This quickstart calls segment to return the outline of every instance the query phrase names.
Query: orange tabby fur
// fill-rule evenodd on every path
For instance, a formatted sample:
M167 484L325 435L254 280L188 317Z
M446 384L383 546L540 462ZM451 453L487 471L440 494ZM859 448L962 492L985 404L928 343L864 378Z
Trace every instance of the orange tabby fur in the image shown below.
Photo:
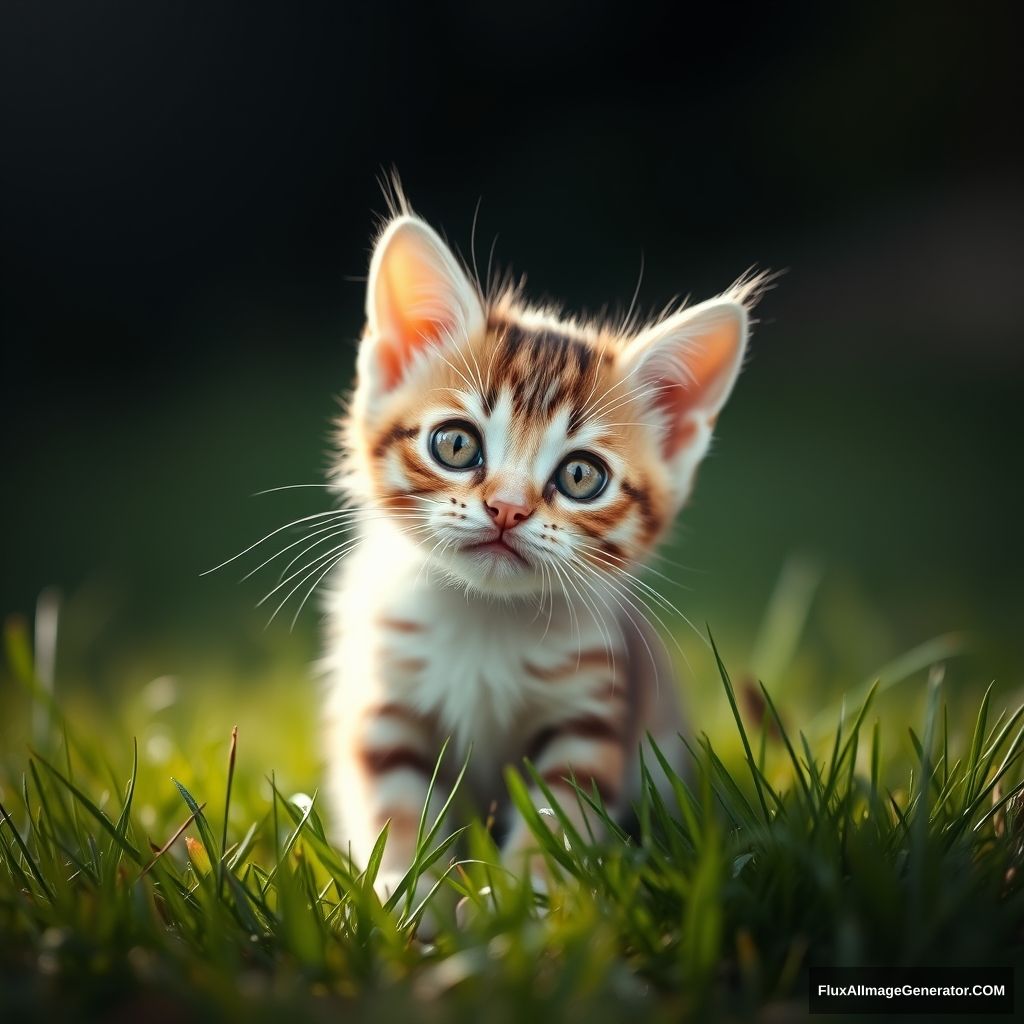
M419 815L440 744L452 736L456 763L473 747L468 782L483 808L503 795L501 768L528 755L547 784L567 796L570 776L623 812L637 786L637 747L647 730L678 750L679 696L663 647L645 621L640 571L689 495L697 466L707 450L713 424L739 372L747 338L748 311L764 279L745 279L722 296L644 327L578 322L527 305L515 288L487 298L433 231L403 208L385 227L374 251L355 389L339 432L340 453L333 482L359 522L360 538L331 591L326 734L330 789L338 834L363 862L386 820L392 823L379 881L381 893L392 891L411 861ZM515 859L531 842L524 824L510 819L504 826L506 855ZM454 457L480 460L459 468L441 461L439 442ZM579 499L574 489L603 479L603 490Z

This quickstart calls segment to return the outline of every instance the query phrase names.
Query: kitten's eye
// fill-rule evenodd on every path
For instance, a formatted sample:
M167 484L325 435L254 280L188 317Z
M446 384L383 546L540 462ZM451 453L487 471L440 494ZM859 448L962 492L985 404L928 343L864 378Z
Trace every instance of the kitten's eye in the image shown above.
M430 438L430 449L433 456L438 462L447 467L460 470L474 468L482 464L483 460L482 442L477 431L469 424L459 421L453 421L441 425L435 429Z
M608 479L608 473L603 463L595 457L584 453L574 453L566 458L555 473L554 482L559 491L565 496L578 501L584 501L596 497L604 488Z

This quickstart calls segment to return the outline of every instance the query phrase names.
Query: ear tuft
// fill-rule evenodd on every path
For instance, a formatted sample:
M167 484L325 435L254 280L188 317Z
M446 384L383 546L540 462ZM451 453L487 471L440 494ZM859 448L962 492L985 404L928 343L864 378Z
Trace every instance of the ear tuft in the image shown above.
M483 308L478 292L446 244L426 223L412 215L404 214L389 222L376 245L371 262L366 301L368 332L361 355L361 368L364 360L377 390L390 391L402 380L416 356L431 345L458 344L482 329L484 322Z

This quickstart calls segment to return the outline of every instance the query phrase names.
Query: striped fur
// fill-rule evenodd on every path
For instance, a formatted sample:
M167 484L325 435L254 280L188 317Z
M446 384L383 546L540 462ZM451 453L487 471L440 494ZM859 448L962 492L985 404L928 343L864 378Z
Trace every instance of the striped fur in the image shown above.
M642 327L576 321L526 305L515 288L486 297L434 232L404 209L385 227L375 249L367 294L367 327L360 346L357 383L341 423L334 483L345 503L361 511L360 540L337 574L329 598L327 753L335 826L358 860L365 860L384 821L393 822L380 885L389 892L408 866L430 774L445 736L454 740L453 766L473 747L469 780L482 810L502 798L501 768L529 756L546 782L564 791L569 779L598 790L610 807L624 811L637 784L637 746L646 731L669 738L680 728L677 690L661 644L644 620L638 574L685 502L744 354L749 310L764 279L746 279L719 298ZM436 429L454 421L477 431L483 454L481 464L452 469L437 460L430 443ZM597 459L608 475L603 491L587 501L570 498L554 483L562 460L580 453ZM513 858L530 845L522 822L505 822L506 848Z

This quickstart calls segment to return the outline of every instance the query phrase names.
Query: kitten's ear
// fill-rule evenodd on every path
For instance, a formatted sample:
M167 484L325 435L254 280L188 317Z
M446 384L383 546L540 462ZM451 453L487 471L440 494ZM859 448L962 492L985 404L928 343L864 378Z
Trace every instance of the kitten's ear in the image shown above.
M673 460L689 442L703 443L704 450L717 415L725 403L739 374L748 338L748 311L741 297L732 295L708 301L684 310L645 330L630 343L623 354L624 368L639 389L636 393L660 413L663 429L662 447L665 459Z
M377 243L371 262L366 301L368 329L360 355L360 369L370 376L375 391L390 391L400 382L415 357L429 346L453 342L458 344L483 328L484 316L479 294L446 244L427 224L413 216L403 215L391 221Z

